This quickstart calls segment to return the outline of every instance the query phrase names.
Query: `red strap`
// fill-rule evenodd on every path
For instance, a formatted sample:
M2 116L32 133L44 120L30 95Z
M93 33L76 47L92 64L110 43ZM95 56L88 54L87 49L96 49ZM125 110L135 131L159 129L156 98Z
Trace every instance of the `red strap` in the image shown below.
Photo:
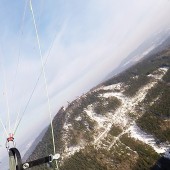
M12 137L11 137L7 138L7 140L8 142L13 141L14 141L14 138Z
M8 138L7 139L8 142L13 141L14 141L14 136L13 138L14 134L10 133Z

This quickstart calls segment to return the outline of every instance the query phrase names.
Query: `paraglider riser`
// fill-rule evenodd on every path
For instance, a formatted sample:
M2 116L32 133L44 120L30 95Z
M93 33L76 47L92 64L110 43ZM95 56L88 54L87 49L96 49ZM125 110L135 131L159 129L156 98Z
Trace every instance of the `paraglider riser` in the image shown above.
M53 158L52 159L52 155L47 156L39 159L23 163L22 162L21 156L19 151L17 150L19 149L14 148L10 148L9 151L9 160L12 162L16 162L13 164L14 163L10 164L10 170L16 169L17 170L22 170L32 168L32 167L40 165L46 163L52 162Z

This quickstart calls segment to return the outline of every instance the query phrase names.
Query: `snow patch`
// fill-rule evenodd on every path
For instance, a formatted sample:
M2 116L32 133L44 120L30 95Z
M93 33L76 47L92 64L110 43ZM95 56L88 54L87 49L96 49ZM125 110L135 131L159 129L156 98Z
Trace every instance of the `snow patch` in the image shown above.
M123 128L128 124L129 120L126 114L125 113L121 113L121 109L119 109L118 112L117 112L114 114L112 114L112 124L119 126Z
M126 97L121 93L117 92L107 92L109 93L105 93L99 96L107 98L112 97L116 97L122 100L124 98L122 97Z
M140 77L137 75L132 77L134 79L138 79Z
M109 113L109 114L111 125L116 125L120 127L123 127L121 128L125 130L120 134L116 140L114 139L114 140L109 147L110 149L115 143L115 141L118 140L121 135L126 133L129 129L130 127L133 123L131 119L129 118L128 113L135 112L136 106L138 106L139 103L143 101L149 89L151 89L156 83L156 81L155 81L146 85L138 91L136 95L135 96L130 98L130 97L125 96L122 92L113 92L102 94L101 93L101 97L107 97L105 98L112 97L116 97L121 101L122 105L113 113ZM111 127L112 126L108 126L104 132L102 132L96 140L97 141L101 140L106 136L109 131ZM140 116L139 114L138 116Z
M170 145L161 144L157 145L159 144L156 144L155 137L154 139L153 135L149 135L141 130L135 123L134 125L133 125L129 128L130 136L145 143L146 144L147 144L153 148L156 152L160 154L161 153L165 153L168 149L170 146Z
M84 148L80 146L72 146L70 147L66 147L65 149L65 153L63 155L64 158L71 157L69 156L76 154L74 153L81 151L79 150Z
M112 126L113 125L120 126L123 130L123 132L116 137L112 141L106 141L110 143L105 145L110 149L114 145L115 145L117 140L124 134L126 133L130 133L131 137L132 137L141 141L151 146L156 152L160 153L164 153L167 149L169 146L162 144L158 145L152 135L149 135L140 130L134 122L135 121L130 118L128 113L133 113L136 109L136 105L137 107L139 103L143 101L146 95L151 88L154 87L158 80L159 80L164 76L168 69L169 68L159 68L158 70L151 75L147 76L152 76L156 79L143 87L138 91L134 97L128 97L123 94L123 92L125 88L125 84L123 83L119 83L107 86L103 86L97 89L96 90L96 91L101 90L111 90L114 92L109 92L101 94L100 93L100 97L108 98L111 97L115 97L120 100L122 104L121 105L117 110L113 112L107 113L107 115L100 115L95 113L93 109L93 105L90 105L85 109L84 110L91 120L92 120L97 123L96 127L98 128L94 142L94 144L99 146L102 141L102 140L106 138ZM79 151L84 145L68 147L67 148L67 144L65 148L65 153L66 157L74 154L74 153ZM65 123L63 128L68 132L68 131L72 126L71 124L67 123L68 124ZM75 118L76 121L80 121L83 119L79 116ZM115 92L114 90L118 90L120 92ZM67 136L67 132L66 134L65 138ZM139 77L135 77L133 78L137 78ZM88 126L87 123L86 126Z
M77 121L81 121L83 119L79 116L76 118L74 119Z
M102 89L105 90L121 90L123 86L123 83L119 83L115 84L103 87Z
M109 123L106 129L96 138L94 142L95 144L102 138L107 136L107 134L110 130L112 126L112 125L113 124Z
M101 115L97 115L95 112L94 114L92 106L93 105L88 106L88 108L84 110L86 112L90 119L96 121L98 123L98 127L100 128L105 126L106 122L109 122L109 119L108 118Z
M69 127L71 127L73 126L69 123L64 123L63 129L67 131L71 128Z
M87 109L83 110L86 112L90 119L98 123L96 124L98 125L97 128L100 129L100 134L98 135L97 136L95 140L94 139L94 144L96 144L100 139L101 138L106 137L107 134L110 130L112 125L111 120L110 118L105 116L99 115L98 115L95 113L94 113L92 105L89 105Z
M124 127L129 123L129 119L128 118L127 113L132 112L134 111L136 106L144 99L149 89L151 89L155 84L155 82L153 82L148 85L144 86L135 96L131 98L127 97L121 93L120 92L116 92L106 93L100 96L108 98L109 97L115 97L119 99L122 103L122 105L113 113L115 114L110 114L111 118L113 124L123 127Z
M165 67L161 68L160 68L152 73L153 74L149 74L148 77L151 77L157 80L163 79L161 78L165 75L169 68Z

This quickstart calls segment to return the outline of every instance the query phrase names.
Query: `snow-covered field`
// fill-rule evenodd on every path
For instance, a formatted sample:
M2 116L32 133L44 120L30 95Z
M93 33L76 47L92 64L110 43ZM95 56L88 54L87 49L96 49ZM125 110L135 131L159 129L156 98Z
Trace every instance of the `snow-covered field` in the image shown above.
M74 153L79 151L79 150L83 148L84 147L76 146L69 146L71 147L66 147L65 151L63 155L64 158L66 158L72 155L74 155Z
M156 141L154 137L152 136L154 135L150 135L144 132L135 124L133 125L129 128L129 130L130 136L145 143L146 144L150 145L157 153L165 153L168 149L170 146L170 145L165 144L161 143L162 144L156 144Z
M132 97L128 97L123 94L124 91L126 86L124 83L119 83L107 86L103 86L97 89L94 90L96 91L105 90L107 91L106 93L102 93L99 97L105 98L114 97L121 101L121 106L114 111L112 112L108 112L108 113L104 115L100 115L95 113L93 108L94 106L93 105L89 105L88 107L84 109L84 111L91 120L96 123L94 131L94 141L91 141L97 146L102 146L102 140L103 140L108 137L107 136L113 125L118 127L122 129L122 131L118 136L114 137L109 141L107 141L108 145L106 146L108 150L112 148L120 138L122 135L127 134L131 137L141 141L146 144L151 146L157 153L163 153L167 151L170 146L167 144L157 144L157 143L153 136L145 133L135 124L136 119L140 117L142 113L140 114L136 114L133 118L129 116L130 113L134 114L136 113L136 109L140 102L144 100L146 95L150 89L154 87L157 83L157 82L161 80L168 70L168 68L160 68L151 74L147 75L152 78L152 81L146 85L141 88L136 94L136 95ZM67 146L67 133L69 133L69 129L73 128L71 124L69 123L65 123L63 128L65 132L64 136L63 134L63 139L66 140L65 144L66 144L64 153L63 157L67 157L74 154L76 152L77 152L85 146L82 144L80 144L76 146ZM75 121L81 121L82 119L81 114L75 118ZM107 90L111 91L109 93ZM134 77L137 78L139 77Z
M109 92L102 94L101 93L101 97L105 97L106 98L111 97L115 97L119 99L122 103L122 104L114 113L110 113L109 115L111 124L107 124L109 125L105 128L105 131L101 132L95 140L95 144L101 140L106 137L108 132L110 131L112 124L121 127L124 131L116 137L111 143L108 149L110 149L122 135L126 133L130 133L130 136L143 142L146 144L150 145L157 153L163 153L167 151L170 146L166 144L156 144L156 142L153 136L145 133L140 130L135 123L135 120L132 121L128 116L128 113L133 112L135 112L136 106L145 99L145 97L149 89L150 89L156 85L157 81L161 80L168 70L168 68L160 68L154 72L147 76L149 76L155 79L150 83L141 88L137 94L133 97L130 98L122 94L123 90L124 92L123 83L114 84L109 86L102 87L104 91L105 90L113 90L113 92ZM115 88L116 89L120 90L120 92L114 92Z
M97 122L98 126L98 128L106 127L106 123L110 122L109 118L108 118L105 116L99 115L95 113L94 114L93 107L91 104L89 107L88 105L88 108L84 110L91 120L93 120Z

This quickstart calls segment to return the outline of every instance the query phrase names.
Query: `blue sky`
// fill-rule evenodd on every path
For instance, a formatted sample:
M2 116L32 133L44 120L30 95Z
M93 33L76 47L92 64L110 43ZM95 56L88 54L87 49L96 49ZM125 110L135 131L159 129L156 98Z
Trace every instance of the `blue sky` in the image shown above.
M117 67L124 58L145 40L157 32L170 28L170 22L169 18L170 12L170 0L164 0L107 0L32 0L33 7L38 28L43 55L44 59L47 56L51 45L54 43L45 67L50 97L53 116L62 105L66 105L67 101L71 101L102 81L111 71ZM21 26L25 4L30 1L20 0L1 0L0 5L0 61L1 65L0 72L1 81L0 88L0 116L8 131L7 111L5 98L8 94L11 124L11 128L14 126L18 110L23 111L30 94L41 71L41 64L32 17L29 7L29 2L26 8L26 12L25 19L23 23L23 33L21 34ZM22 139L29 141L35 138L40 132L49 122L48 110L44 88L44 81L42 76L33 97L16 134L16 141L19 147L23 143ZM0 125L0 145L4 146L5 140L5 136L2 128ZM15 75L19 53L20 50L18 73L15 80ZM4 81L4 74L6 75L7 93L5 92ZM0 154L5 151L0 146ZM34 128L38 129L30 134Z

